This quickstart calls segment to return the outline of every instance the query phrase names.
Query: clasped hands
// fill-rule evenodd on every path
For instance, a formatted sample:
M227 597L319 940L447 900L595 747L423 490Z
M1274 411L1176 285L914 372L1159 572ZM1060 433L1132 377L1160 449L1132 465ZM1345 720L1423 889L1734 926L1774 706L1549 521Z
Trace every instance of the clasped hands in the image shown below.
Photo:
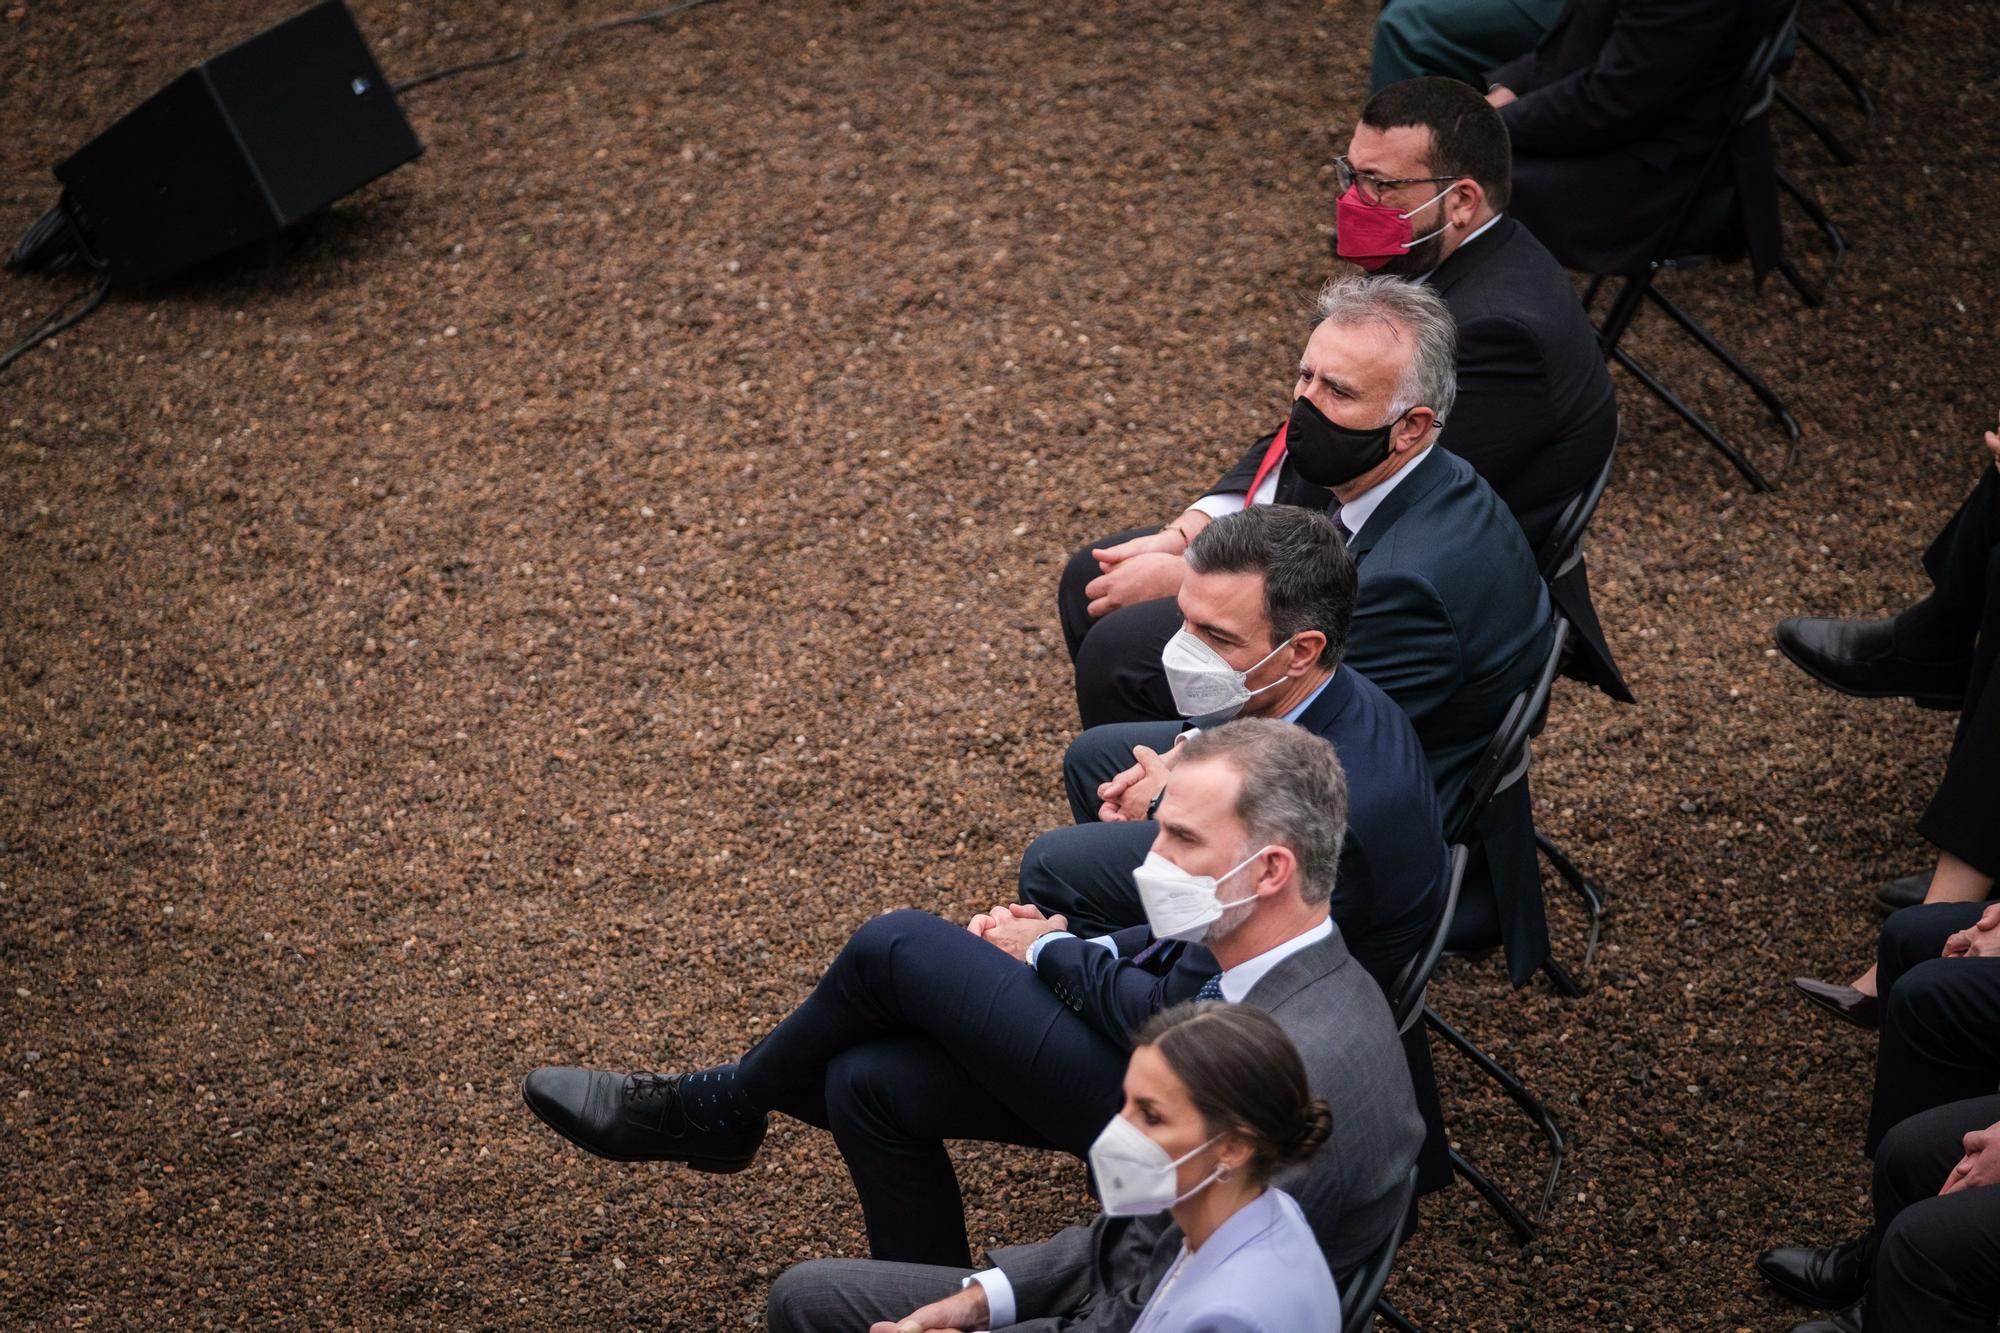
M1177 752L1171 750L1164 757L1146 746L1135 746L1133 752L1134 764L1097 788L1101 803L1097 818L1104 822L1133 821L1146 819L1152 801L1165 786Z
M1975 926L1954 933L1947 938L1942 953L1942 957L2000 957L2000 902L1986 906Z
M1050 918L1032 904L999 905L973 916L967 926L970 933L991 943L1014 958L1025 962L1029 946L1042 935L1068 929L1067 919L1062 913Z
M1968 1133L1963 1138L1964 1155L1948 1176L1938 1194L1945 1195L1967 1189L1986 1187L2000 1182L2000 1151L1993 1150L2000 1145L2000 1121L1986 1128Z
M1085 586L1088 615L1097 619L1113 611L1157 599L1176 596L1185 573L1184 555L1188 542L1184 528L1169 527L1155 533L1091 552L1102 573Z

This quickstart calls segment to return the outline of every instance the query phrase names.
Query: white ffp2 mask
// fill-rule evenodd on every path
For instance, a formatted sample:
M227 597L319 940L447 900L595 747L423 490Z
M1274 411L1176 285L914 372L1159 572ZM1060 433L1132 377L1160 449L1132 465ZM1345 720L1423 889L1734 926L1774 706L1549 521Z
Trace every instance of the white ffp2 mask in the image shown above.
M1186 718L1219 714L1235 715L1253 696L1284 682L1286 676L1254 690L1247 686L1246 677L1291 644L1290 638L1245 671L1237 671L1218 653L1184 626L1164 645L1162 663L1177 710Z
M1219 885L1267 851L1268 847L1260 849L1221 876L1193 875L1156 852L1149 851L1143 863L1132 873L1153 938L1200 943L1208 928L1227 909L1253 900L1256 894L1226 903L1219 899Z
M1112 1216L1143 1216L1166 1211L1219 1178L1225 1169L1220 1165L1192 1189L1180 1194L1176 1190L1178 1167L1212 1145L1220 1135L1215 1136L1177 1159L1169 1157L1166 1150L1124 1115L1115 1115L1091 1146L1089 1158L1105 1214Z

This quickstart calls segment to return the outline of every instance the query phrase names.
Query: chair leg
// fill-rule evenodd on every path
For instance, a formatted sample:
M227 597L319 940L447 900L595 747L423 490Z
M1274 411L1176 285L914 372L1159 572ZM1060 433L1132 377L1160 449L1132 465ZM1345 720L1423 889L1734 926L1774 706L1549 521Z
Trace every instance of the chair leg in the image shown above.
M1875 37L1887 36L1888 28L1863 0L1843 0L1844 4Z
M1475 1189L1515 1235L1519 1244L1525 1246L1536 1238L1538 1231L1534 1225L1493 1181L1456 1150L1452 1149L1449 1153L1454 1170Z
M1807 308L1818 308L1824 305L1825 297L1818 287L1808 279L1804 275L1788 257L1781 257L1777 264L1778 271L1794 289Z
M1602 894L1596 885L1584 875L1571 859L1538 829L1535 834L1536 845L1562 880L1582 899L1590 924L1585 954L1579 970L1588 973L1601 937L1602 925L1607 913Z
M1566 1143L1559 1126L1550 1112L1520 1080L1439 1015L1436 1010L1426 1005L1424 1015L1427 1026L1442 1037L1498 1085L1536 1125L1548 1143L1553 1158L1537 1219L1545 1219L1552 1201L1566 1154ZM1454 1150L1452 1154L1454 1166L1499 1210L1501 1205L1493 1199L1498 1187L1482 1188L1475 1169ZM1509 1202L1502 1214L1505 1218L1513 1208Z
M1832 54L1804 26L1797 26L1796 31L1800 44L1823 61L1837 80L1841 83L1857 106L1865 115L1873 116L1877 108L1872 95L1856 74Z
M1646 273L1626 278L1614 298L1603 322L1598 328L1600 342L1607 356L1611 356L1622 340L1652 284L1654 273L1649 269ZM1595 278L1590 289L1593 295L1602 278Z
M1837 164L1844 166L1856 165L1860 159L1824 122L1809 112L1780 85L1774 89L1775 100L1791 112L1818 138Z
M1655 287L1649 287L1645 295L1658 306L1683 330L1744 383L1767 409L1791 440L1801 438L1801 428L1784 403L1760 378L1725 348L1695 319Z
M1587 992L1564 967L1552 958L1545 958L1540 969L1549 979L1552 986L1561 997L1567 999L1580 999Z
M1375 1307L1375 1314L1378 1319L1386 1323L1398 1333L1422 1333L1422 1331L1397 1309L1385 1296L1377 1300Z
M1679 416L1732 464L1757 492L1772 492L1775 488L1745 456L1710 424L1621 348L1615 348L1609 353L1613 359Z
M1789 195L1826 238L1831 253L1830 270L1838 270L1849 247L1844 234L1825 212L1813 197L1783 171L1777 171L1776 176L1780 188Z
M1581 300L1587 314L1593 309L1595 301L1606 279L1605 275L1593 274L1587 286Z

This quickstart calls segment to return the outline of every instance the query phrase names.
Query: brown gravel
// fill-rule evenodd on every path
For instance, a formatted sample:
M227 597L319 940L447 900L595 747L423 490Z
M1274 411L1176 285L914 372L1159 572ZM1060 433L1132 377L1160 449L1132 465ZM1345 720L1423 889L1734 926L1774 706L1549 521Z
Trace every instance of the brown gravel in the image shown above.
M856 922L899 904L960 914L1010 893L1019 849L1063 814L1055 771L1073 719L1051 591L1074 541L1168 512L1280 410L1303 303L1324 271L1330 146L1359 101L1371 5L956 3L741 3L412 94L426 154L272 255L109 308L0 378L0 1004L0 1309L28 1325L752 1326L784 1265L862 1246L849 1185L825 1135L783 1125L755 1170L726 1180L595 1162L553 1140L519 1105L518 1077L543 1061L684 1067L728 1057L782 1014ZM1925 860L1912 824L1941 765L1949 717L1831 696L1770 655L1770 626L1792 610L1876 615L1917 592L1916 553L1971 480L1993 407L1994 9L1912 2L1895 37L1871 44L1837 4L1810 13L1883 98L1868 128L1810 62L1794 84L1870 153L1844 172L1784 121L1785 159L1837 212L1857 247L1822 311L1728 269L1676 276L1674 288L1790 396L1809 434L1783 493L1756 498L1626 381L1628 442L1592 548L1601 608L1643 705L1623 710L1567 686L1537 757L1543 824L1607 885L1618 914L1587 999L1507 992L1491 966L1452 968L1437 997L1559 1108L1575 1150L1546 1239L1518 1252L1468 1190L1435 1200L1391 1293L1433 1329L1782 1329L1796 1316L1756 1287L1748 1261L1767 1242L1835 1238L1862 1220L1869 1043L1810 1018L1781 988L1793 971L1841 975L1868 955L1867 888ZM287 11L287 0L43 1L0 10L0 238L16 236L49 200L48 164L185 65ZM355 7L392 77L621 11L614 1L509 8L370 2ZM1034 1238L1086 1211L1075 1164L984 1148L963 1154L981 1238ZM1648 320L1634 345L1776 469L1779 439L1706 362ZM1461 1079L1447 1089L1463 1143L1528 1196L1542 1157L1499 1100ZM0 289L5 320L39 314L75 280L9 279Z

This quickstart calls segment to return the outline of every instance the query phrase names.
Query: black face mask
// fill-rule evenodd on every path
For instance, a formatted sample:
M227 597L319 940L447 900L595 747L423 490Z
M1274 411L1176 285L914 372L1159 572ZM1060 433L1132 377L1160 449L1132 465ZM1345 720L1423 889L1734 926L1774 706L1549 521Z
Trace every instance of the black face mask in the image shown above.
M1294 400L1289 419L1286 442L1287 457L1297 474L1308 482L1327 488L1343 485L1365 473L1389 457L1391 436L1401 417L1371 430L1354 430L1332 422L1304 395Z

